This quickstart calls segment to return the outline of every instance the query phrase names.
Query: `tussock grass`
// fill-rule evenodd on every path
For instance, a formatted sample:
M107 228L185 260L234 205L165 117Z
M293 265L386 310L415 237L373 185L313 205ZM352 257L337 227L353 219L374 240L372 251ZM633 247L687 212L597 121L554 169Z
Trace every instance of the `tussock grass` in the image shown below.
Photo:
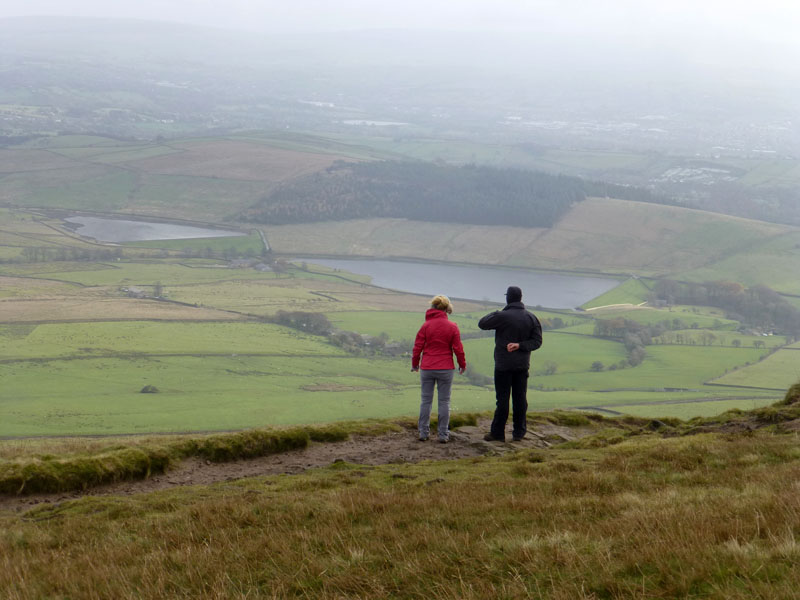
M143 438L128 444L117 443L110 446L108 441L55 441L36 446L20 445L18 449L45 449L50 451L0 459L0 493L17 494L60 492L86 489L94 486L126 480L144 479L151 475L164 472L179 461L192 456L202 457L213 462L221 462L258 457L307 447L310 442L335 442L347 440L351 435L377 435L401 428L391 421L362 421L280 429L256 429L239 432L202 436L172 436L164 438ZM53 447L74 449L75 453L64 455L51 454Z
M113 498L91 498L32 510L22 515L0 515L0 597L16 600L47 598L430 598L434 599L523 598L573 599L628 598L793 598L800 587L800 493L800 454L795 437L762 430L752 436L700 435L688 437L635 436L609 447L590 449L561 448L457 461L369 467L341 464L299 475L249 479L197 489L176 489L147 495Z
M800 404L800 381L791 386L787 391L783 400L775 404L782 405L791 405Z
M141 438L109 446L107 441L57 441L0 445L0 493L13 494L83 490L106 483L145 478L165 471L181 460L194 456L217 462L251 458L303 448L312 442L330 443L347 440L351 435L373 436L416 426L414 419L353 421L282 429L256 429L239 432L202 436L172 436ZM788 390L784 400L773 405L749 411L732 410L712 418L696 418L686 422L675 419L652 420L634 416L606 417L594 414L569 411L555 411L551 413L529 413L529 420L533 425L545 423L595 432L578 439L561 443L565 448L590 450L618 445L634 437L696 435L716 431L725 433L742 432L750 434L755 429L765 427L778 431L782 424L800 418L800 404L794 400L800 388L799 383ZM458 413L451 416L450 427L475 426L482 415L478 413ZM530 467L521 468L523 476ZM432 419L432 426L436 428L437 420Z
M131 447L91 456L66 459L48 458L36 458L26 461L0 462L0 493L13 494L44 492L58 492L70 490L80 490L110 482L133 479L142 479L165 470L173 459L166 448L141 448Z
M476 426L480 417L489 413L476 413L466 412L464 413L450 413L449 429L455 429L464 426ZM394 423L414 430L417 426L417 419L408 417L410 418L395 419ZM433 430L438 429L438 417L432 416L430 425Z

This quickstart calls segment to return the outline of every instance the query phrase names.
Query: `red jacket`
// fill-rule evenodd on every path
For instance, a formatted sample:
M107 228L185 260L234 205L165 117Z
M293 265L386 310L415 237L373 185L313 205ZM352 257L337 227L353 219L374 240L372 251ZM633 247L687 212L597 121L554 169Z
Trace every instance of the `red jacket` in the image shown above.
M455 352L460 369L466 368L465 356L458 327L454 322L449 321L446 313L441 310L429 308L425 316L426 320L417 333L412 356L412 368L420 368L420 355L422 355L422 361L421 368L425 370L439 370L454 369L453 353Z

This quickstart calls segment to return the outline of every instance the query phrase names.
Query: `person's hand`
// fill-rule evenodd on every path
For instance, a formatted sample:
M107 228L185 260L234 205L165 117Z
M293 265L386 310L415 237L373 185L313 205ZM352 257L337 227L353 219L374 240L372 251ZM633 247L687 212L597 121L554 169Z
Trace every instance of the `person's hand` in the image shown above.
M466 367L459 367L458 372L461 376L466 371Z
M419 371L419 367L413 367L412 365L411 372L417 372Z
M520 345L519 343L513 343L513 342L507 344L507 351L511 353L512 352L516 351L519 349Z

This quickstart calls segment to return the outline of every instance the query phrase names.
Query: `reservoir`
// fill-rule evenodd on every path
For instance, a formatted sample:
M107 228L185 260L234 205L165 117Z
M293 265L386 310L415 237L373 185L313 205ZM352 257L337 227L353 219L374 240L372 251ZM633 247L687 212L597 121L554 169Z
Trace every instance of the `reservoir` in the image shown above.
M442 294L455 298L505 303L504 293L509 285L516 285L523 290L523 302L530 307L541 305L550 308L574 308L617 286L621 281L609 278L570 275L488 266L474 266L380 260L330 259L313 258L306 262L370 276L374 285L401 291L431 295Z
M242 236L246 234L233 231L163 223L79 216L65 219L66 222L77 226L74 230L80 235L104 242L122 242L183 239Z

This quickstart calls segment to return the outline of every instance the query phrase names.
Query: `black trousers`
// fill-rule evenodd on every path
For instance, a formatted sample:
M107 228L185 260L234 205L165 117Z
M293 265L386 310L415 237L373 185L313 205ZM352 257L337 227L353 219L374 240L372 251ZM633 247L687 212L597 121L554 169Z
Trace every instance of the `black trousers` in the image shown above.
M527 430L526 421L526 414L528 406L526 395L529 374L528 370L500 371L495 370L494 377L496 396L496 408L491 426L491 436L498 440L505 440L505 426L507 422L509 413L509 397L511 397L513 413L512 421L513 425L512 436L516 438L523 438Z

